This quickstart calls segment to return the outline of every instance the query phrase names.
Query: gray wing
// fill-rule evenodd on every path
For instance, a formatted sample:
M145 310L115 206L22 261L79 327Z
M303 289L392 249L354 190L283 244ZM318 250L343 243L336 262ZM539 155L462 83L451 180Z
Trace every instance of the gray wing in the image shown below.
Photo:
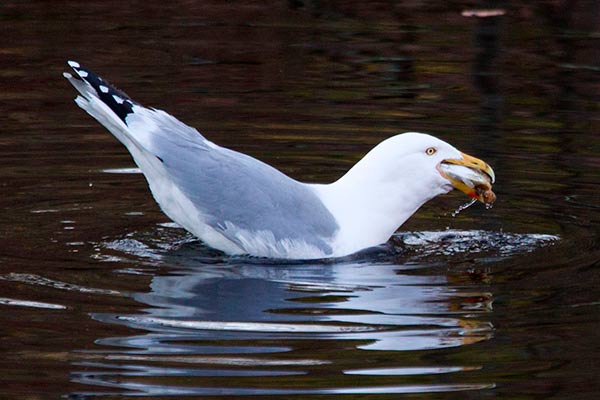
M198 131L184 124L164 111L143 107L103 79L74 61L68 61L79 79L67 73L63 74L79 92L76 102L114 134L129 150L149 181L160 178L153 166L159 159L170 178L202 214L202 220L243 249L243 245L230 226L250 232L270 232L276 241L297 240L320 249L325 254L331 254L331 248L326 241L339 229L335 219L311 189L252 157L214 145L203 137Z
M336 220L311 189L299 182L290 178L276 169L250 156L215 145L208 141L195 130L166 113L156 110L150 110L158 126L152 133L151 144L146 147L162 161L164 167L174 182L193 203L203 215L206 223L235 243L240 244L233 231L227 228L230 223L249 232L270 231L276 240L300 240L321 250L326 254L330 254L332 250L326 240L334 235L338 228ZM133 114L127 121L128 125L135 121ZM148 123L148 114L142 118L144 123Z

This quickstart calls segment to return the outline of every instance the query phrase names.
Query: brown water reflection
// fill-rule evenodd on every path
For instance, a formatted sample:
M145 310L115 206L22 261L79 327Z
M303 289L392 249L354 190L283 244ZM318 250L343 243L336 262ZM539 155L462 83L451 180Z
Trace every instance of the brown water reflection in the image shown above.
M0 397L13 398L143 394L156 397L247 395L394 398L401 392L420 398L592 398L600 391L596 332L598 324L599 122L598 1L542 1L531 4L486 3L482 8L503 8L507 13L500 18L466 18L460 12L474 7L469 2L274 2L79 2L5 1L0 6L5 38L0 48L0 184L2 188L0 230L0 348L2 352ZM491 163L498 174L498 202L492 210L472 207L453 219L449 214L465 200L457 193L433 200L411 219L389 246L338 263L286 264L222 257L169 225L154 203L142 177L125 169L133 166L124 149L72 103L73 93L61 76L67 59L77 59L93 68L142 103L167 110L221 144L254 155L300 180L324 182L337 178L379 140L401 131L428 131ZM553 243L533 234L559 235Z

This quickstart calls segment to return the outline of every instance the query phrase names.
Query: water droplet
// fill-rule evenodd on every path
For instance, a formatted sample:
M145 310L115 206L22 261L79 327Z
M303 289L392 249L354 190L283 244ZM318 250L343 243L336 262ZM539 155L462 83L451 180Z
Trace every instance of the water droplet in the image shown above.
M486 209L488 210L493 208L493 203L489 203L485 204Z
M477 199L473 199L467 203L460 206L454 211L451 214L452 217L456 217L458 214L472 205L477 202Z

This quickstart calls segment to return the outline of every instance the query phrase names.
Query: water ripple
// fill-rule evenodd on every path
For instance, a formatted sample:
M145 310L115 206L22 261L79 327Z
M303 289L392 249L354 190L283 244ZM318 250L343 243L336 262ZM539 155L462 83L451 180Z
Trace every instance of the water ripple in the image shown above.
M164 327L203 330L226 331L270 332L273 333L343 333L366 332L376 331L381 329L376 327L361 325L357 326L347 325L349 326L314 324L271 323L264 322L206 321L201 321L179 320L160 318L125 316L117 316L118 319L133 325L140 325L146 327L159 326Z
M105 350L87 353L75 364L86 370L72 373L73 381L116 390L115 394L158 396L262 395L266 396L430 393L491 389L495 383L471 383L466 376L486 366L466 363L424 362L418 354L435 354L447 349L474 347L493 338L496 330L491 320L495 295L485 274L471 276L466 281L448 273L447 264L465 257L481 257L486 263L553 244L561 238L548 235L524 235L478 231L412 232L396 235L391 246L383 246L345 259L298 262L226 256L208 249L178 228L164 225L151 234L135 232L100 245L110 256L136 259L135 270L119 269L118 273L143 275L150 280L147 292L131 293L132 299L145 306L143 312L125 314L93 313L92 318L103 323L123 325L140 332L131 336L100 338L96 343ZM322 387L322 372L337 374L336 386ZM449 378L439 382L431 379L438 374ZM194 377L194 381L181 385L183 377ZM146 378L162 379L161 385L154 384ZM210 377L220 377L218 385ZM357 382L356 377L369 380ZM80 395L94 395L91 391Z
M37 308L50 309L65 309L68 307L58 304L42 302L22 300L0 297L0 304L11 306L16 306Z
M0 280L16 282L39 286L45 286L60 290L72 291L91 294L116 295L122 295L122 293L114 290L84 287L76 284L68 283L47 278L35 274L13 273L9 273L5 275L0 275Z

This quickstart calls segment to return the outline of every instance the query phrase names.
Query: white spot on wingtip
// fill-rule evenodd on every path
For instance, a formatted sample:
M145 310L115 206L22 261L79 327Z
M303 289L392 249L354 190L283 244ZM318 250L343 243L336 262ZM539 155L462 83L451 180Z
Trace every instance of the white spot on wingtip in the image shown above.
M78 75L83 78L86 78L88 76L88 72L81 70L82 71L78 71Z
M104 93L108 93L109 92L109 88L108 87L103 85L99 85L99 87L100 91Z
M125 100L120 97L116 95L112 95L113 99L119 104L123 104Z
M72 74L65 72L63 72L63 77L68 78L66 79L70 79L72 78Z
M75 61L74 61L69 60L67 64L73 68L80 68L80 64Z

